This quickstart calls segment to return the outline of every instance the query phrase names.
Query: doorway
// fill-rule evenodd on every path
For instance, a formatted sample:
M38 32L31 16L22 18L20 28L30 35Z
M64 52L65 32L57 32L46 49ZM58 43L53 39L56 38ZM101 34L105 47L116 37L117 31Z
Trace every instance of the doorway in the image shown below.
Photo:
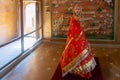
M24 44L24 48L27 49L35 43L38 39L43 39L41 37L43 36L39 34L42 33L41 30L42 32L41 28L41 24L40 26L41 22L41 12L40 14L41 6L41 2L39 1L24 1L23 4L23 32L25 36L24 39L24 43L27 43L25 44Z

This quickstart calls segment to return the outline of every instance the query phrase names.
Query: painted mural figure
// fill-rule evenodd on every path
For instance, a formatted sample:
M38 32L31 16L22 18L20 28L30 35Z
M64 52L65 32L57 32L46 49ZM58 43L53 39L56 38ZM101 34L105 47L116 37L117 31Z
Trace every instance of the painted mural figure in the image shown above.
M60 62L61 67L62 71L62 75L63 77L68 73L70 73L74 75L80 75L81 77L85 77L89 78L92 77L91 71L95 68L96 64L96 63L93 56L89 45L86 38L81 26L80 21L80 19L81 9L82 11L81 6L80 8L77 4L73 9L73 16L71 18L69 27L67 37L66 45L64 50L62 54L62 56Z

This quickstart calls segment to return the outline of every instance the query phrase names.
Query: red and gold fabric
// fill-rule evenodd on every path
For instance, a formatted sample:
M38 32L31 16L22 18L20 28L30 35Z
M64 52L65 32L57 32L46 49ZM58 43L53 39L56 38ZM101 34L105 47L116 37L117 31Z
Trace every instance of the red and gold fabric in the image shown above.
M70 22L69 31L68 29L67 39L64 51L63 50L62 56L60 62L60 63L62 70L62 76L65 76L68 72L76 74L86 74L95 68L96 63L91 52L90 46L89 46L86 38L81 26L80 25L76 20L73 15Z

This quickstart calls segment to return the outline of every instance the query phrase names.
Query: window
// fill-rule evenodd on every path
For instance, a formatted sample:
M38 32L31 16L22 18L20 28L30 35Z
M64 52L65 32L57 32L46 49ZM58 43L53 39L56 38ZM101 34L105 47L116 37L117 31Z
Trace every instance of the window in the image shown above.
M39 1L25 1L21 2L21 0L4 0L2 4L1 2L0 5L3 7L0 7L0 18L1 16L0 23L0 41L0 70L4 69L4 67L5 67L20 56L26 51L30 50L31 47L33 47L33 45L42 39L42 22L41 13L40 13L42 9L41 8L41 2ZM21 21L23 21L23 23L21 26ZM23 12L22 14L20 13Z

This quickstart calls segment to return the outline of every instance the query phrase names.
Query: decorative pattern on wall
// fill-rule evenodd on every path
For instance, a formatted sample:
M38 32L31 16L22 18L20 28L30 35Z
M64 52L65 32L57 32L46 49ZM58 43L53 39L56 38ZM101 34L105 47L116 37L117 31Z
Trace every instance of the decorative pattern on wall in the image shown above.
M51 0L52 21L52 38L66 38L67 32L69 25L70 19L72 15L72 11L73 7L75 4L79 4L82 8L82 19L83 19L81 23L85 33L86 33L86 35L88 39L103 40L114 40L114 27L115 29L114 22L114 18L115 4L115 0Z

